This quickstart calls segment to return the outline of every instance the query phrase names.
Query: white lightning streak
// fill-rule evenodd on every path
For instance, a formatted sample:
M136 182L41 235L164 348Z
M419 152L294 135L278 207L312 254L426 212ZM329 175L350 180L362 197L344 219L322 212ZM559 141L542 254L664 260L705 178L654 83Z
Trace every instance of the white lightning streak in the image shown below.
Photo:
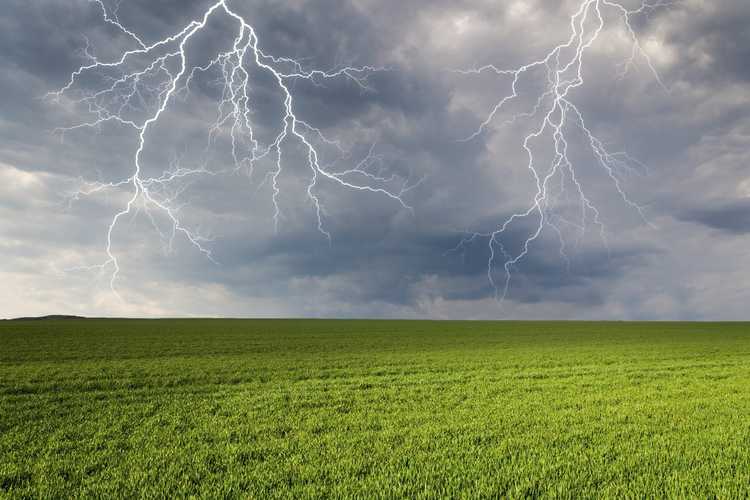
M487 278L494 289L497 299L504 300L508 292L514 267L529 254L531 244L539 238L545 228L550 227L560 240L560 253L569 267L565 241L559 224L569 225L583 232L587 225L587 219L599 228L601 236L606 246L606 233L599 211L587 196L576 172L576 167L569 157L569 130L573 129L582 134L590 149L589 153L611 181L624 203L634 209L645 220L644 209L631 199L623 189L620 177L623 172L634 172L642 170L644 166L624 152L610 152L588 127L583 114L570 98L571 91L584 85L584 59L586 53L598 39L607 24L604 12L611 11L620 20L632 44L632 50L619 75L621 79L640 57L660 86L666 89L649 56L644 50L632 23L633 17L642 14L648 15L658 9L673 4L663 0L645 0L637 9L629 9L614 0L583 0L576 12L570 17L570 36L567 41L554 47L542 58L515 69L502 69L490 64L475 69L455 71L460 74L469 75L490 72L510 80L510 92L495 104L475 132L464 140L472 140L483 134L511 102L519 98L519 86L523 77L531 77L532 70L540 70L546 73L546 81L532 109L528 112L515 114L503 122L505 126L522 119L539 120L524 140L522 145L528 159L527 167L535 182L536 192L528 208L511 215L492 231L468 233L454 251L485 237L488 242ZM551 181L558 177L562 187L567 181L573 186L580 205L580 221L570 221L555 213ZM517 251L509 253L500 240L513 224L533 216L538 220ZM532 143L546 134L550 136L554 156L552 164L546 168L537 164ZM496 282L494 268L501 254L503 259L504 279L502 283Z
M84 269L111 269L110 287L116 295L115 283L121 270L113 242L114 231L122 219L144 209L153 225L164 238L168 237L170 247L175 236L180 235L211 260L211 251L203 245L206 240L184 225L179 216L179 206L175 203L181 189L172 187L175 182L200 176L245 171L252 175L253 168L260 160L271 159L276 166L270 175L275 222L277 226L281 217L279 176L283 173L285 148L293 143L304 151L310 173L306 193L315 210L318 230L330 240L331 236L324 226L324 207L315 189L322 178L348 189L381 194L410 209L402 196L415 185L397 176L387 177L371 171L370 166L379 162L373 151L355 167L336 172L322 165L319 143L345 153L337 142L327 139L322 131L297 116L291 83L302 79L316 85L334 78L348 79L363 90L368 90L367 78L372 72L388 70L382 67L344 67L332 71L308 70L297 60L269 55L260 48L258 35L250 23L224 0L215 1L198 19L193 20L175 34L149 44L134 30L123 26L117 13L119 2L111 13L102 0L88 0L102 12L104 21L127 37L137 47L123 52L115 60L101 61L90 52L88 41L84 52L88 62L72 72L66 84L48 96L57 101L65 99L84 108L93 118L58 130L64 133L72 130L99 127L107 123L120 124L137 132L138 145L133 155L133 172L128 178L106 183L84 183L73 198L93 195L109 189L132 189L126 204L113 216L106 235L106 261ZM191 84L197 75L218 70L221 96L217 106L218 118L209 129L207 150L221 132L228 128L234 164L231 169L187 168L174 164L155 177L145 176L143 166L143 154L152 130L175 99L189 93ZM269 74L283 99L282 129L267 145L257 139L251 117L254 109L251 97L251 69ZM188 43L205 29L210 19L220 14L235 26L232 46L202 66L188 66ZM171 225L169 236L159 229L149 209L157 210L166 216ZM92 90L86 88L85 78L98 78L105 83ZM149 110L145 117L136 118L135 110ZM394 180L399 187L393 190Z

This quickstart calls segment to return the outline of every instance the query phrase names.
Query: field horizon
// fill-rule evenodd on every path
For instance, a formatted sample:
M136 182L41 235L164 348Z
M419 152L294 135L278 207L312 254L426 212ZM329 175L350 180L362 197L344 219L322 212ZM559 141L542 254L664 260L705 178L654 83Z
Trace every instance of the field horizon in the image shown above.
M319 317L303 316L162 316L155 317L143 316L90 316L66 314L42 314L44 315L0 318L0 321L18 322L27 321L66 321L70 320L139 321L185 321L189 320L206 321L359 321L382 322L401 322L490 323L534 323L538 324L553 323L560 323L643 324L718 324L745 324L750 325L750 320L712 319L692 319L688 320L674 319L580 319L576 318L562 319L558 318L548 319L526 319L508 318L486 319L466 319L434 318L368 317L364 316L348 317L323 316Z
M750 493L750 390L750 323L659 322L342 320L272 319L63 319L2 322L0 361L0 494L12 498L76 496L93 497L363 497L545 496L549 497L696 496L738 497Z

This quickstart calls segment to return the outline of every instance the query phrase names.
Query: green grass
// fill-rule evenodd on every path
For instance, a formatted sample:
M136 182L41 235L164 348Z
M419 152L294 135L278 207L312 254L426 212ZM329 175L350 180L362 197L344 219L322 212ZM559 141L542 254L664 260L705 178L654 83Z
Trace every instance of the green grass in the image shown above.
M746 497L750 492L750 324L313 321L165 320L160 321L68 320L64 321L0 322L0 496L19 497L299 497L314 496L403 497L549 496L602 497Z

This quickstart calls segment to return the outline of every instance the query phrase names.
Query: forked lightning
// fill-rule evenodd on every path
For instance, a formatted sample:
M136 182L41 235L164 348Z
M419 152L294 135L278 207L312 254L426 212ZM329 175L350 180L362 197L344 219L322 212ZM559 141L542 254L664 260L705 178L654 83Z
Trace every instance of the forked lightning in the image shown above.
M487 239L489 250L487 276L498 298L503 299L507 296L514 267L528 255L532 243L539 238L545 228L549 227L560 239L560 254L567 261L562 225L569 225L582 232L590 222L598 227L606 245L605 229L599 211L587 195L580 180L579 167L570 158L571 130L582 133L590 156L609 178L625 204L634 209L646 221L643 208L630 198L623 188L621 177L623 173L642 170L644 166L625 152L611 152L587 125L584 115L571 98L571 91L584 85L584 61L587 51L596 43L609 21L606 15L612 15L621 22L632 46L629 56L624 62L619 77L623 77L638 61L642 61L662 88L667 90L649 56L644 49L633 24L636 16L648 15L673 3L660 0L645 1L633 10L613 0L584 0L570 18L570 35L567 41L556 46L540 59L514 69L505 69L491 64L468 70L456 71L465 75L491 73L510 81L510 91L494 105L478 128L466 141L475 139L484 133L519 95L524 79L531 79L535 85L542 84L534 105L529 111L510 116L502 124L531 123L531 132L525 136L522 145L528 160L526 165L535 184L536 191L529 205L521 211L512 214L491 231L470 233L459 244L457 249L481 239ZM555 212L554 178L563 186L567 183L573 187L580 207L579 220L570 220ZM535 217L537 221L517 251L509 251L501 240L512 225L530 217ZM554 154L550 166L537 165L535 150L539 151L537 142L546 143ZM502 259L504 276L500 284L495 277L495 264ZM537 82L535 72L540 72L547 81ZM525 90L537 88L531 85Z
M330 240L331 236L324 226L324 206L315 188L323 178L344 188L381 194L410 210L402 195L415 186L405 178L387 177L370 167L378 163L372 154L347 170L334 170L321 161L321 148L326 147L345 154L338 142L327 139L320 129L298 117L295 107L294 81L305 80L316 85L331 79L347 79L364 90L368 89L367 77L374 72L388 70L383 67L341 67L331 71L308 69L298 60L268 54L262 48L255 28L225 0L215 2L197 19L169 37L150 43L134 28L125 27L118 15L119 3L110 11L103 0L88 0L103 14L103 20L128 38L133 47L112 60L104 61L93 55L87 42L84 52L88 62L74 71L65 85L48 96L57 101L64 99L84 110L91 118L61 129L63 133L78 129L99 127L107 123L119 124L135 131L139 142L133 154L133 170L129 177L113 182L85 182L75 198L114 189L130 189L127 203L113 216L106 235L106 261L89 269L112 270L110 283L113 293L120 268L112 235L123 218L145 209L155 228L171 242L177 234L182 235L201 252L212 258L205 239L185 225L179 217L177 199L181 190L178 183L188 178L251 170L260 160L270 159L276 167L264 178L271 185L275 224L278 225L281 213L279 180L284 166L284 151L291 147L302 148L310 173L306 193L314 208L319 231ZM177 98L188 93L195 78L210 71L218 72L221 91L217 106L217 120L209 127L208 144L215 140L217 135L227 130L231 141L231 154L234 164L225 169L207 167L186 168L175 162L165 167L159 176L144 175L144 150L150 139L154 127ZM258 139L252 119L253 111L251 69L269 75L283 99L282 126L274 139L263 144ZM233 44L202 66L190 66L188 62L191 42L215 16L224 16L233 27ZM168 218L171 228L169 235L158 229L150 210L158 210ZM148 111L137 119L135 109ZM100 81L96 88L91 88L90 80Z

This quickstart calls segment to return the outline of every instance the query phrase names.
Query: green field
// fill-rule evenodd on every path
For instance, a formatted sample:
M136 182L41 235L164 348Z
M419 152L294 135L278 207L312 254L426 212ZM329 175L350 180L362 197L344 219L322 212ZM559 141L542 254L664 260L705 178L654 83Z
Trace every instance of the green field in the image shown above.
M655 496L746 497L750 492L750 324L450 322L269 320L68 320L0 322L0 497L293 497L324 496L391 497L564 496L586 497Z

